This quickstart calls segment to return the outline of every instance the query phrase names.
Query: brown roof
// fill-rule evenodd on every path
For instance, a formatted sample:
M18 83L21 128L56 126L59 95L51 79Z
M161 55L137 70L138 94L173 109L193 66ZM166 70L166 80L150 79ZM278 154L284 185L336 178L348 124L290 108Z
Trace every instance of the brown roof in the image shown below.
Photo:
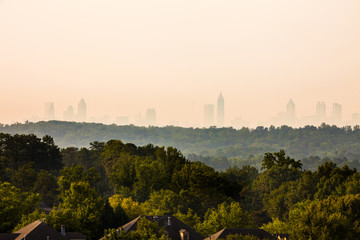
M14 233L19 234L14 240L22 240L25 236L27 240L37 240L42 239L46 240L49 235L49 240L67 240L67 238L63 237L61 234L45 223L39 220L37 220L19 230Z
M133 231L134 229L134 232L137 228L137 221L141 219L140 218L143 216L139 216L121 227L122 228L124 232ZM120 227L119 229L116 231L120 231Z
M230 228L225 228L221 230L214 234L209 237L208 237L203 240L208 240L225 239L227 235L233 235L237 234L246 235L250 235L258 237L260 239L275 239L271 234L262 229L242 229L238 228L234 229Z

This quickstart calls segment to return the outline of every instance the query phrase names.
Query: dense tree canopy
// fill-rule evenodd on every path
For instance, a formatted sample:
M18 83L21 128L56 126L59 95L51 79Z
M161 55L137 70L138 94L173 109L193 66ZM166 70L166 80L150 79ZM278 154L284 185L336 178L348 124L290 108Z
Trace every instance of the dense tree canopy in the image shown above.
M186 128L170 126L164 127L147 127L107 125L94 123L83 123L50 121L45 122L5 125L0 125L0 132L6 132L12 134L25 134L34 133L40 136L48 135L53 136L59 146L64 147L70 146L80 148L88 147L89 142L99 143L106 142L112 139L121 139L124 143L128 142L138 145L145 145L150 143L161 146L175 146L192 161L200 161L219 170L223 170L235 165L241 166L249 165L261 168L262 156L265 152L275 152L282 148L291 156L296 159L301 159L305 169L316 170L317 166L327 161L332 161L338 165L347 165L360 168L360 126L340 127L323 124L317 127L313 126L307 126L300 128L292 128L287 126L275 127L258 127L254 129L244 128L240 129L226 128ZM103 146L94 144L95 148L100 148Z
M40 139L33 135L15 135L1 134L0 161L1 178L0 183L0 231L10 231L21 227L37 219L45 218L47 223L59 230L64 223L70 231L79 231L86 234L89 239L97 239L104 235L106 229L115 228L140 215L158 215L169 214L174 215L187 224L206 236L227 227L261 227L272 233L287 233L299 239L340 239L354 239L359 233L360 176L356 169L330 161L326 161L320 164L313 170L304 170L301 161L294 158L283 150L261 154L261 169L248 165L230 167L222 171L218 171L202 162L189 160L175 147L161 147L150 144L141 146L116 140L105 142L92 142L89 148L68 147L60 150L49 136ZM164 237L159 228L144 221L144 227L133 233L106 231L110 239L158 239ZM260 128L248 134L256 134L260 136L271 130ZM229 239L252 239L246 236L229 236ZM293 129L289 128L281 130L294 134ZM347 134L354 135L357 130L348 130ZM39 150L34 153L28 144ZM15 142L17 147L7 147ZM218 129L211 129L214 135ZM50 213L43 212L50 207Z
M40 195L26 192L21 192L21 190L6 182L0 182L0 220L1 218L0 225L0 232L7 232L12 230L20 221L23 214L25 215L29 214L37 208L40 201Z

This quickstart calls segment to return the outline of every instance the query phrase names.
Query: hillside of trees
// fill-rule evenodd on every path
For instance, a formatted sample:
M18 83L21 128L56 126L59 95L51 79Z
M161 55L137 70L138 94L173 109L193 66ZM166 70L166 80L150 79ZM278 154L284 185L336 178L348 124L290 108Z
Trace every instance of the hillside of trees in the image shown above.
M248 165L260 168L264 152L273 152L283 149L294 158L302 160L303 169L314 170L324 162L331 161L340 166L346 165L353 167L360 168L360 127L339 127L323 124L317 127L313 126L308 126L301 128L292 128L287 126L266 128L260 126L255 129L242 128L238 130L231 128L184 128L171 126L165 127L148 127L108 125L93 123L82 123L55 121L6 125L0 123L0 132L12 134L35 134L39 136L51 135L61 148L71 146L80 148L87 147L90 141L106 142L112 139L120 139L125 143L131 143L142 146L150 143L161 146L172 146L178 148L190 161L200 161L218 170L224 170L232 166L241 166Z
M111 139L107 142L93 141L88 148L67 147L59 149L51 136L38 137L34 135L11 135L0 132L0 232L10 232L20 228L37 219L45 218L47 223L59 230L61 225L65 224L69 231L78 231L87 235L89 239L97 239L107 233L113 233L113 229L140 215L159 215L172 214L205 236L216 232L224 228L241 228L260 227L271 233L286 233L291 235L292 239L358 239L360 232L360 174L357 170L346 165L340 167L335 162L327 161L319 165L312 171L303 169L303 162L280 150L273 152L264 152L260 168L247 165L235 166L219 171L201 162L188 160L178 149L147 144L142 146ZM133 238L122 239L156 239L162 236L144 235L140 232ZM154 228L144 223L145 228Z

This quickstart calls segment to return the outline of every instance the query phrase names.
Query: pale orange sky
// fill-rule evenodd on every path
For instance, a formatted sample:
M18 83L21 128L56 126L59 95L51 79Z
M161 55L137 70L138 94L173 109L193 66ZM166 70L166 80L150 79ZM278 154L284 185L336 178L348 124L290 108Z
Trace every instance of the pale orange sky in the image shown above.
M221 90L225 99L225 120L228 125L236 116L255 123L265 121L285 110L286 104L291 97L296 105L296 115L300 117L314 115L316 102L325 100L329 116L335 101L343 105L343 120L351 119L351 113L360 113L360 0L227 0L133 0L129 1L109 0L0 0L0 123L20 122L35 116L44 116L44 102L54 102L56 116L61 120L63 112L71 104L76 111L77 104L83 96L88 106L88 115L97 117L106 114L113 118L120 116L133 116L140 113L144 116L147 108L156 108L158 124L167 124L173 121L192 122L201 125L203 121L203 104L215 104L218 95Z

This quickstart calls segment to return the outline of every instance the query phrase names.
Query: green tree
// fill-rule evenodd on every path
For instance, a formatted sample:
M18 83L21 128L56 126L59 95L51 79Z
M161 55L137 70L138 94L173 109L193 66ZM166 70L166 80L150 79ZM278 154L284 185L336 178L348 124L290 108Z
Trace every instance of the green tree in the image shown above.
M360 194L360 172L358 172L349 177L348 177L346 181L341 185L336 188L336 192L338 195L359 194Z
M19 188L23 191L31 191L34 185L34 183L36 180L36 173L33 167L34 163L32 162L31 162L18 167L20 168L16 171L14 173L12 177L12 181L15 186Z
M5 167L8 167L12 169L17 169L23 165L33 162L36 170L44 169L47 170L57 170L61 168L61 157L59 148L54 144L53 138L47 135L40 139L36 135L32 134L26 135L22 135L16 134L12 136L8 134L2 134L0 142L2 150L0 153L4 157Z
M290 211L289 226L291 226L292 236L296 239L358 239L360 232L360 194L355 195L348 195L340 197L335 197L331 196L325 199L304 202L297 204L295 208Z
M314 173L317 177L317 191L314 197L317 199L324 199L333 194L336 194L336 189L340 186L349 178L356 173L356 169L351 169L346 165L341 168L336 165L335 163L331 162L326 162L319 166L317 171Z
M185 224L188 226L193 227L191 228L196 228L197 225L201 224L201 220L199 216L195 213L194 212L191 208L188 208L188 211L185 213L183 213L179 211L173 215L176 217L180 220Z
M261 173L253 183L249 189L245 189L241 194L243 196L246 207L251 210L254 219L258 225L262 225L270 220L269 215L280 218L286 217L289 204L287 204L284 194L276 195L277 194L270 195L274 190L286 192L288 186L284 185L282 190L276 190L282 185L288 182L294 181L298 179L302 176L301 166L301 162L285 156L285 152L281 149L280 152L270 153L266 153L263 159L263 165L262 169L266 170Z
M308 200L312 200L316 191L316 178L313 173L309 171L305 171L300 178L294 181L285 182L277 188L269 193L264 195L263 204L264 208L272 219L278 218L282 221L287 222L288 218L288 214L291 208L298 202Z
M87 235L91 239L99 237L103 232L103 226L101 221L105 205L103 198L99 195L95 189L91 187L89 182L80 182L72 182L69 189L65 190L61 197L62 202L60 203L59 208L55 208L49 215L49 223L55 228L59 230L62 224L69 226L71 230L79 231Z
M151 215L171 215L175 213L179 204L179 196L171 190L167 190L161 189L162 190L152 192L150 195L149 199L142 204L142 207L146 214Z
M229 180L238 182L240 185L240 186L244 187L251 184L257 177L259 173L257 169L257 168L247 165L245 165L241 168L236 167L238 166L229 167L231 168L226 169L225 174Z
M268 232L272 234L289 234L291 233L290 226L285 222L280 221L279 219L275 218L273 221L268 223L261 226L261 229L263 229Z
M204 221L197 226L198 231L205 236L212 234L224 228L246 228L254 226L251 222L249 214L242 210L241 205L237 202L233 202L229 203L223 202L225 203L220 204L215 208L209 209L206 213L204 217Z
M173 175L172 182L173 189L180 192L180 198L182 194L199 200L201 204L201 208L199 212L215 206L224 201L238 198L238 194L240 190L240 186L236 182L232 182L223 175L217 172L212 168L202 163L196 162L192 162L183 166L181 170L177 172ZM193 206L185 205L185 212L189 207L195 209ZM189 201L191 202L192 200L188 198L184 198L184 202Z
M40 170L37 174L35 183L34 183L33 187L33 191L39 193L44 204L49 207L52 207L55 202L56 204L58 191L57 190L58 187L56 178L50 173L48 171L44 170Z
M26 192L22 192L17 188L7 182L0 182L0 220L1 218L0 225L0 232L9 232L21 221L22 215L26 215L34 211L35 207L36 209L41 200L40 195Z
M149 196L152 191L156 191L162 189L166 183L166 175L163 167L160 162L151 160L153 159L148 157L144 159L142 158L137 158L135 167L136 175L136 181L134 184L134 188L133 192L136 199L141 202L145 201Z
M280 152L269 153L265 153L265 155L262 161L262 169L269 169L275 166L277 166L283 168L289 168L300 169L302 168L302 164L300 160L297 161L293 159L288 156L285 156L285 151L283 150L278 151Z
M255 236L249 235L233 234L235 235L228 235L226 236L226 240L260 240L259 238Z
M114 196L109 197L109 202L111 206L114 210L120 207L124 210L129 219L133 219L139 216L140 215L145 214L145 213L141 205L137 202L132 199L132 197L124 198L117 194L113 195Z
M135 156L131 156L127 153L122 153L119 158L115 159L114 158L111 162L107 162L106 169L107 175L109 178L111 183L114 187L115 190L118 191L123 188L125 188L132 189L135 182L136 175L136 171L135 166L137 157Z
M69 168L70 167L65 167L61 170L60 171L60 176L58 180L58 183L60 194L62 194L69 189L72 183L79 182L87 182L91 185L94 186L100 179L100 177L95 168L91 168L87 171L84 170L82 166L77 165L73 165Z

